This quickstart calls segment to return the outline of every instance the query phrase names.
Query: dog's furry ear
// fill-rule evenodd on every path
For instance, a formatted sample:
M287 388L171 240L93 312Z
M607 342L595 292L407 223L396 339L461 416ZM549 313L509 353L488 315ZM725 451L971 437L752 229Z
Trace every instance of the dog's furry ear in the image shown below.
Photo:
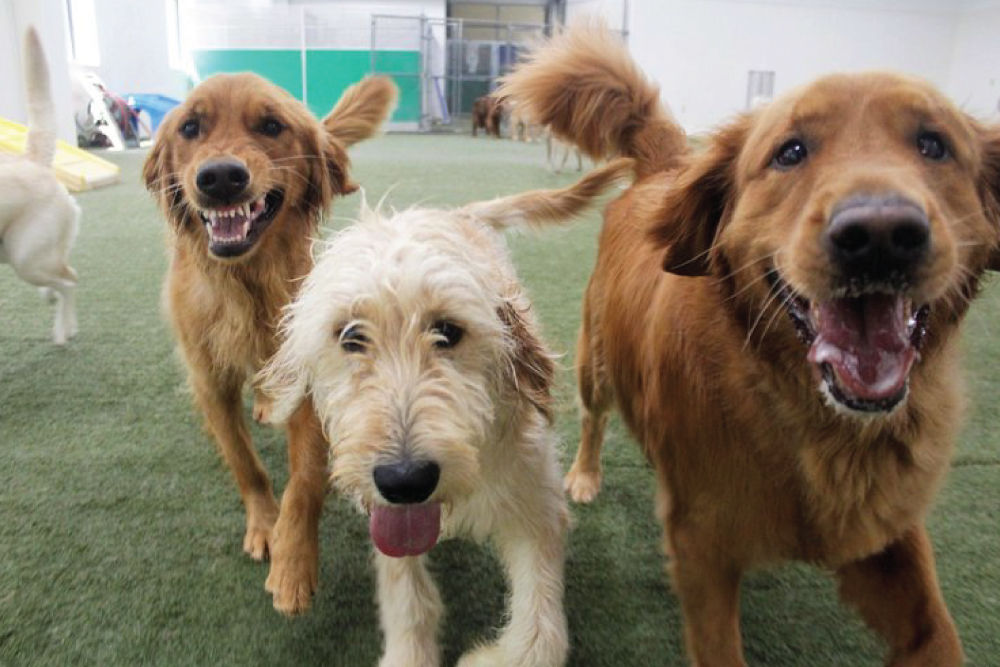
M254 379L255 386L272 401L271 410L268 421L273 424L285 423L306 399L309 388L309 375L298 356L293 351L294 347L286 340L277 352L257 374Z
M369 76L346 89L332 110L322 121L326 131L340 142L342 146L347 147L372 136L384 122L395 107L398 96L398 88L391 78L384 76Z
M464 206L460 210L498 230L523 225L540 226L547 223L566 222L587 208L593 200L614 184L628 185L633 174L634 162L631 158L618 158L599 168L593 170L576 183L561 189L536 190Z
M320 129L314 140L314 145L309 147L310 154L319 156L319 158L309 160L307 189L303 199L305 208L315 214L319 214L327 208L335 196L350 194L358 189L358 185L349 178L350 161L345 148L339 140Z
M168 142L163 139L168 129L168 124L164 123L160 130L154 143L146 157L142 171L142 176L145 187L154 197L167 217L176 224L180 223L180 213L182 197L175 175L171 169Z
M555 364L535 333L530 321L529 304L521 299L506 300L498 307L497 312L506 329L511 343L509 362L517 392L541 413L550 423L554 420L553 405L551 390L555 374Z
M663 269L668 272L685 276L703 276L712 272L712 251L719 232L736 196L736 162L750 128L751 116L745 115L715 133L704 151L690 156L687 163L679 172L656 213L658 221L650 231L654 243L665 249Z
M991 222L997 235L996 242L992 248L986 262L985 268L994 271L1000 271L1000 125L982 126L978 128L982 147L983 161L979 190L981 199L987 219Z

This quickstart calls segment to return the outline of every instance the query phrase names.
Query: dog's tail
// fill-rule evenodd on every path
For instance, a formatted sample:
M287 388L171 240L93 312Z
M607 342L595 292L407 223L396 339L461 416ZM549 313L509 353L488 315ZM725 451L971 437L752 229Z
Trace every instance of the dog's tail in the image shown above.
M549 126L557 137L575 144L592 158L601 159L620 155L635 158L638 176L642 176L671 167L687 149L685 133L673 120L660 101L658 87L648 81L631 57L620 38L599 22L583 22L575 25L538 46L513 72L504 78L498 94L513 99L536 122Z
M616 183L627 185L635 168L634 160L627 158L618 158L592 171L574 184L561 189L537 190L467 205L459 209L499 230L515 226L542 226L548 223L566 222L584 210L610 186Z
M39 36L33 27L29 27L24 38L24 71L26 86L28 121L28 128L26 154L32 161L47 166L51 164L56 152L56 116L51 93L49 71Z
M323 120L325 129L347 147L373 136L395 107L398 96L398 88L391 78L384 76L369 76L346 89L332 110Z

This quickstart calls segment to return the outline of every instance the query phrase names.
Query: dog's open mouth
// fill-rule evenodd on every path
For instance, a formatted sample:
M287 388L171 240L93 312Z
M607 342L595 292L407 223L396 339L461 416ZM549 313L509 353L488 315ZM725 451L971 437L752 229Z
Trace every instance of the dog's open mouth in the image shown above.
M441 518L441 504L437 502L427 502L416 504L374 504L371 508L369 528L373 542L380 552L391 557L417 556L427 552L435 545L439 537Z
M879 288L854 290L844 296L821 302L811 303L792 289L774 269L767 275L772 289L783 304L801 338L809 346L807 360L817 368L831 399L851 410L866 413L888 413L904 400L907 394L909 373L919 357L919 350L925 334L929 310L929 305L916 306L901 292Z
M259 238L261 234L275 217L283 201L283 194L281 190L275 189L253 201L223 207L200 209L199 214L209 234L209 251L220 257L237 257L248 251Z

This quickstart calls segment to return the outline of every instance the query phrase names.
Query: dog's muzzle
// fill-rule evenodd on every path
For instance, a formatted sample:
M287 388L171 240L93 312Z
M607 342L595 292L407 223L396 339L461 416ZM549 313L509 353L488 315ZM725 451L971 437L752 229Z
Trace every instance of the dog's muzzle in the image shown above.
M370 533L375 545L383 554L393 557L415 556L427 552L436 544L440 531L440 518L441 508L439 502L427 502L436 489L440 476L440 467L434 461L415 461L407 458L400 461L376 466L373 471L373 478L380 495L391 504L377 503L373 504L369 525Z

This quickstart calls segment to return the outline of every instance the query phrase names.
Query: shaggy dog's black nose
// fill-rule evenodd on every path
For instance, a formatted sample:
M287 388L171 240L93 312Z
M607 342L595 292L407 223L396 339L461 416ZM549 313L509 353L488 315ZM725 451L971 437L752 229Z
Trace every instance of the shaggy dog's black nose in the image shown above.
M391 503L408 504L420 503L430 497L437 485L440 475L440 467L432 461L422 461L404 460L395 463L379 465L374 468L373 475L376 486L383 497Z
M224 203L230 203L243 193L249 183L250 175L246 166L240 161L230 158L226 158L204 162L200 167L196 175L196 184L198 189L207 196Z
M825 231L824 242L829 255L846 277L873 280L887 280L897 276L909 276L926 257L930 247L930 223L923 208L909 200L897 195L865 195L852 197L837 206Z

